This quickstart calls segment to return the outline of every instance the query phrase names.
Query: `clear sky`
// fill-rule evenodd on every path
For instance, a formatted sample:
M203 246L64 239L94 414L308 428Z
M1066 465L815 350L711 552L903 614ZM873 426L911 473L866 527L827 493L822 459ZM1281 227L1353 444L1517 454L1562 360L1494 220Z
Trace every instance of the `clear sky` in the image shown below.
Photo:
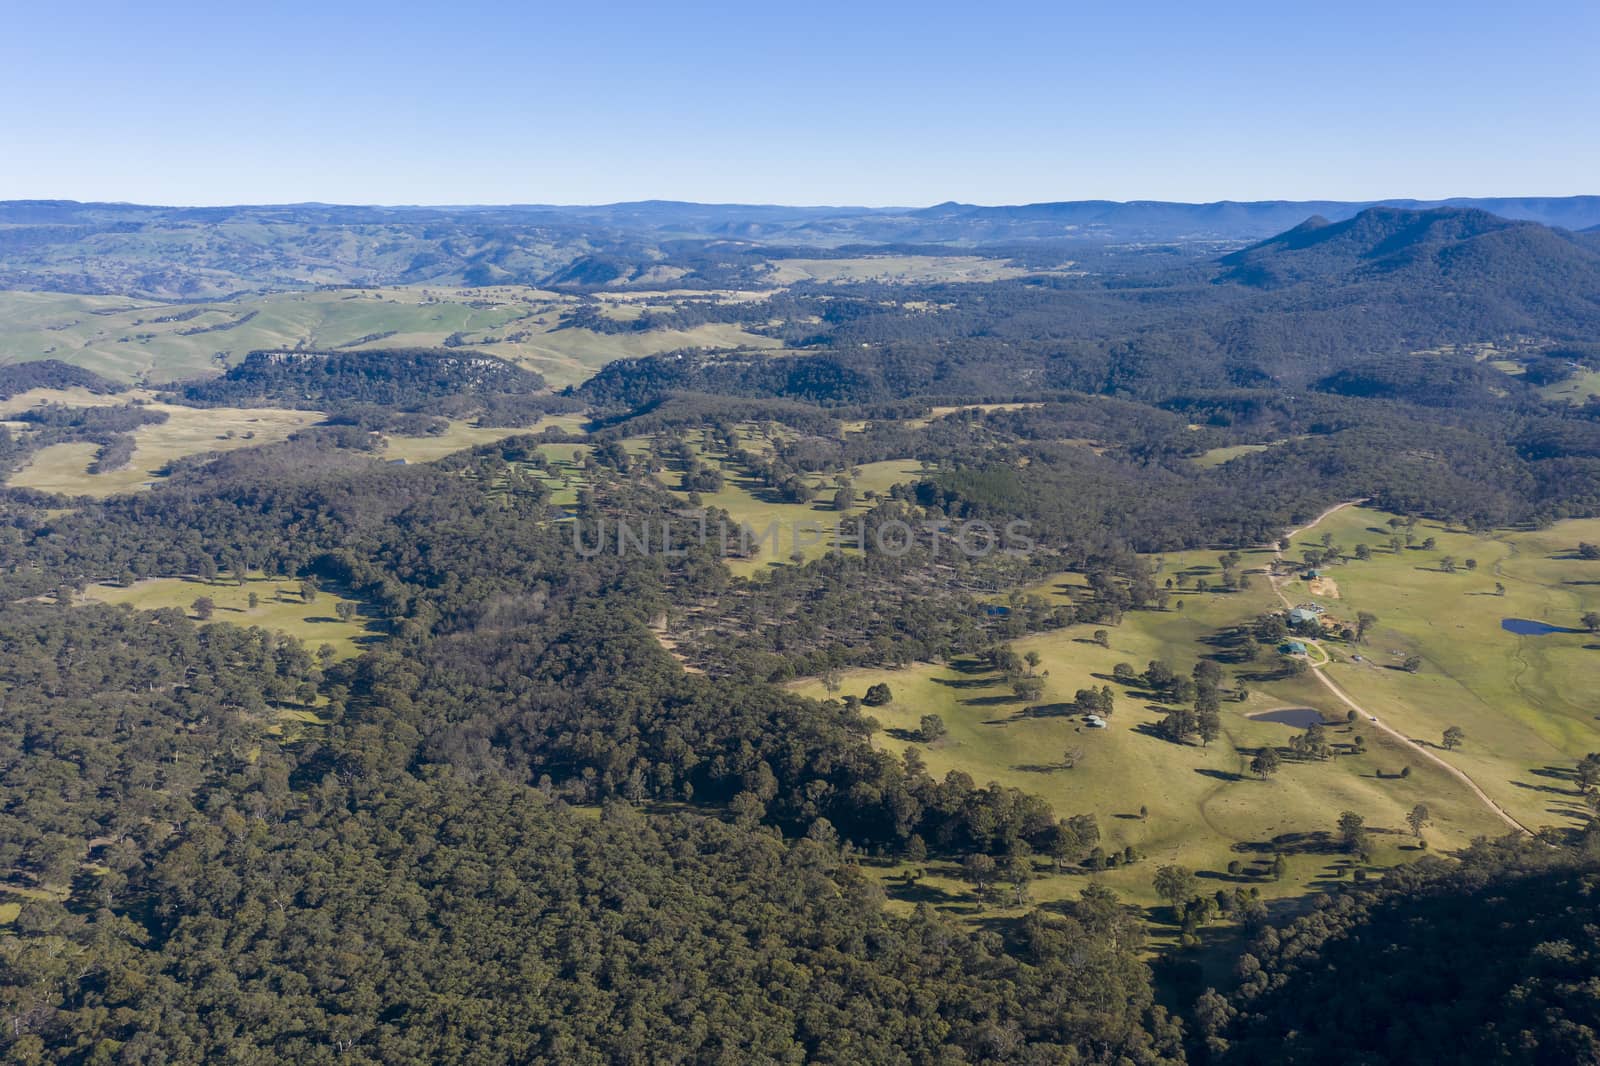
M0 198L62 198L193 204L319 201L350 203L593 203L652 198L807 204L925 205L950 199L992 204L1090 198L1195 200L1557 195L1600 192L1600 2L1239 4L1223 2L1013 3L605 3L355 2L189 3L3 2L0 16Z

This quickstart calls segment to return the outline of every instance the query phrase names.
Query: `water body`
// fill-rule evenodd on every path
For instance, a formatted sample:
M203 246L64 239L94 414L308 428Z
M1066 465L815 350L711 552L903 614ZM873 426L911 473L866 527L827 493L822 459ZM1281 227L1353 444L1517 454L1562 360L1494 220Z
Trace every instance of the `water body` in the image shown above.
M1301 730L1315 724L1328 724L1319 711L1309 708L1285 708L1261 713L1248 716L1255 721L1266 721L1284 724Z
M1512 633L1520 635L1544 635L1554 633L1567 633L1580 632L1577 630L1553 625L1540 621L1517 618L1503 618L1501 624L1503 629Z

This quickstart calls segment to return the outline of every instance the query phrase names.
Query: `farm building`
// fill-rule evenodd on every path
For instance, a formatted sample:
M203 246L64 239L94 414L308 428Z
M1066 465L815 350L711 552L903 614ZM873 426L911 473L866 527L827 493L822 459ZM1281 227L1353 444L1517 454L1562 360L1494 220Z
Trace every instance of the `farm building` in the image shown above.
M1303 575L1304 579L1309 580L1314 580L1319 579L1322 575L1320 569L1312 568L1305 571Z
M1107 728L1108 723L1099 715L1089 714L1085 719L1086 724L1091 728Z
M1279 646L1279 651L1285 654L1294 655L1307 655L1308 651L1307 647L1303 642L1297 641L1287 641Z
M1287 619L1290 624L1295 625L1303 624L1317 619L1317 614L1311 610L1306 608L1297 607L1290 610L1287 615Z

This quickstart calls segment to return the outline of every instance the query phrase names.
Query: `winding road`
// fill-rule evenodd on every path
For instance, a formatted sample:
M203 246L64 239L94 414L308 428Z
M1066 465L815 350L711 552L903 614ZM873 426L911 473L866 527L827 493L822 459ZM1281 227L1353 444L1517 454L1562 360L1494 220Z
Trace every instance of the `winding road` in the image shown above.
M1437 755L1426 747L1385 723L1380 717L1358 703L1324 672L1325 663L1311 666L1311 671L1325 688L1342 703L1367 719L1369 723L1445 771L1460 782L1511 828L1532 835L1532 830L1516 819L1489 796L1463 771ZM1310 522L1287 533L1284 539L1290 541L1312 529L1332 515L1344 509L1363 503L1365 499L1356 499L1330 507ZM1268 577L1272 588L1287 609L1293 605L1283 586L1291 578L1285 574L1273 574ZM1279 561L1285 561L1283 548L1273 545L1274 556ZM1331 662L1331 656L1318 644L1319 648Z

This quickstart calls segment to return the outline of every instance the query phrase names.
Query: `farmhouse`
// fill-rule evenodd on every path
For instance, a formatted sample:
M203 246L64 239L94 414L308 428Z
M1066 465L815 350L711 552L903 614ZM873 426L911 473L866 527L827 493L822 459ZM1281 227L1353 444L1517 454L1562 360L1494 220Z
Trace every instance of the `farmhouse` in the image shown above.
M1307 647L1302 641L1287 641L1279 646L1279 651L1285 654L1294 655L1307 655L1308 651Z
M1293 625L1300 625L1315 620L1318 614L1307 608L1297 607L1290 610L1287 615L1288 622Z

